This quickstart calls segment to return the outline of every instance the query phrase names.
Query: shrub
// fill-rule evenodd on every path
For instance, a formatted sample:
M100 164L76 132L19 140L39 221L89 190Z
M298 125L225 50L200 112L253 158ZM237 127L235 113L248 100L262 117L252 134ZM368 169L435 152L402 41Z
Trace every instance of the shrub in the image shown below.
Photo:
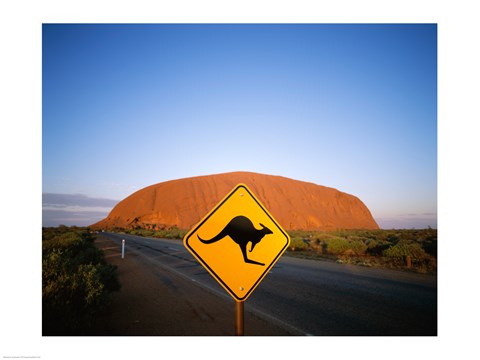
M142 228L138 228L130 231L129 232L130 234L145 237L150 237L154 235L156 231Z
M392 246L389 242L382 240L378 240L370 239L366 241L367 248L366 253L370 255L377 256L378 256L382 255L384 251L390 247Z
M154 226L152 224L152 229L147 229L138 227L135 229L118 229L117 233L118 232L122 232L138 236L149 237L163 238L174 239L182 239L186 234L188 230L180 229L175 226L168 228L153 230ZM155 223L155 228L159 227Z
M120 288L116 272L116 267L106 264L102 251L96 248L93 243L94 239L88 232L64 227L57 229L44 229L42 243L42 297L43 335L64 335L83 334L92 326L97 315L109 304L111 293Z
M335 236L325 240L326 244L326 248L327 252L334 255L338 255L348 253L354 253L357 255L364 254L368 246L364 244L363 241L352 240L348 240L340 237Z
M422 249L421 244L415 243L411 243L404 241L399 241L398 243L390 247L384 251L384 256L397 259L404 259L408 256L411 256L412 259L423 260L428 256L426 252Z
M427 239L423 244L423 249L430 255L436 258L437 256L437 239L435 238L433 239Z
M187 230L177 228L176 226L170 228L157 230L153 235L153 236L158 238L179 239L183 239L187 232Z
M309 246L301 237L293 237L290 242L289 249L289 250L294 251L301 251L306 250L310 247Z

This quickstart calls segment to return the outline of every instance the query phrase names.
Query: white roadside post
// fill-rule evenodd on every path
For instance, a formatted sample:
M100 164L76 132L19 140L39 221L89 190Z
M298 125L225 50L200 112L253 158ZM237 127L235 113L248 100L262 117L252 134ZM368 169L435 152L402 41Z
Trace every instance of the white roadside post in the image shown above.
M124 258L125 246L125 241L123 238L122 243L122 259Z

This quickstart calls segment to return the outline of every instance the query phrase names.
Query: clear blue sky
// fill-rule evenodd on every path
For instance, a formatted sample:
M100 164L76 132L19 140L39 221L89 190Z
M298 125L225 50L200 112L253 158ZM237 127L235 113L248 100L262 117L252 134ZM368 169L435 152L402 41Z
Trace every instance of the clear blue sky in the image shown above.
M96 217L102 218L113 203L146 186L172 179L241 170L278 175L332 187L357 196L366 204L382 228L437 227L437 26L431 25L250 25L43 25L42 53L43 111L42 146L44 199L57 199L44 204L44 224L50 226L57 223L85 225ZM62 194L67 200L64 204L51 194Z

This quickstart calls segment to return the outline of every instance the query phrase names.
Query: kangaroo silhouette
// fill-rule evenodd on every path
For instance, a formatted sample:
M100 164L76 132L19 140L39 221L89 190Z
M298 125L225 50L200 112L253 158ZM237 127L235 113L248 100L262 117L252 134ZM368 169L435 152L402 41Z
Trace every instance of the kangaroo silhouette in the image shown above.
M261 229L259 230L255 228L251 220L244 216L237 216L230 221L219 234L208 240L204 240L197 235L198 239L205 244L212 244L228 236L237 244L238 244L242 252L245 263L254 264L264 266L265 264L249 259L247 255L247 246L248 242L251 242L251 247L250 252L252 252L255 246L262 240L265 235L274 233L260 222Z

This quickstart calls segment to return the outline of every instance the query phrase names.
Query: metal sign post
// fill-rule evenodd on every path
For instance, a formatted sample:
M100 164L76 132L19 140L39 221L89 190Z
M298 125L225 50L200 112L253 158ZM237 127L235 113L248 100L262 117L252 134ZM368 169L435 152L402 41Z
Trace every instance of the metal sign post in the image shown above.
M124 258L125 248L125 241L123 238L122 243L122 259Z
M235 310L235 335L238 336L243 336L244 334L244 302L236 301Z

